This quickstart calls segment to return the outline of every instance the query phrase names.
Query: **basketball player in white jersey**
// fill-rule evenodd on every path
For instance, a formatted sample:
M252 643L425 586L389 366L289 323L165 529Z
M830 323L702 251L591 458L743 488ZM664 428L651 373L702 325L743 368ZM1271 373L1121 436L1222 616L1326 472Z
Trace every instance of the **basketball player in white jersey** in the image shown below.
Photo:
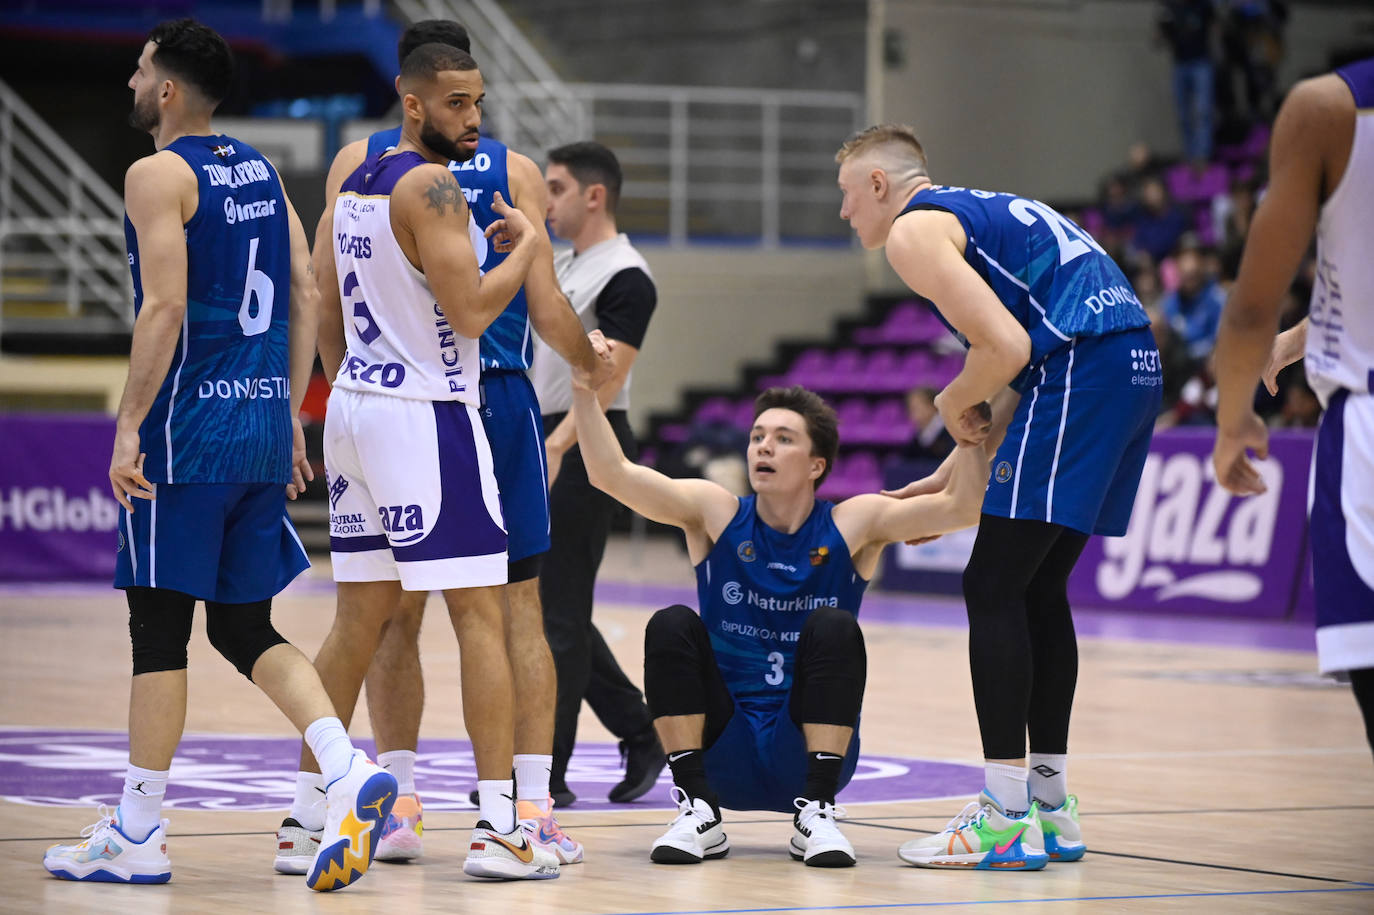
M1266 484L1246 452L1267 456L1268 431L1253 409L1254 389L1262 371L1270 388L1279 367L1304 355L1308 381L1325 408L1315 447L1310 498L1310 538L1317 609L1317 650L1322 673L1348 672L1374 748L1374 256L1374 57L1298 84L1287 97L1276 120L1270 151L1270 186L1253 220L1236 284L1222 316L1216 351L1218 430L1213 460L1218 482L1240 495L1263 492ZM1275 341L1274 335L1281 302L1316 230L1318 269L1308 319Z
M496 195L494 205L501 218L483 234L472 227L462 190L446 165L473 156L484 84L473 58L456 48L431 42L412 51L401 69L404 117L400 143L393 150L367 159L345 180L335 202L332 240L322 259L340 282L324 289L323 310L342 310L347 350L332 389L325 428L325 455L331 505L331 559L339 590L336 620L314 663L343 721L349 721L383 624L393 614L402 591L443 590L460 647L464 717L476 760L481 811L464 868L469 875L496 878L557 877L557 858L530 842L516 820L511 777L513 684L504 644L501 587L507 582L507 543L490 451L479 414L479 338L523 283L542 242L527 218ZM475 248L512 244L505 262L482 275L475 252ZM302 769L314 762L303 750Z

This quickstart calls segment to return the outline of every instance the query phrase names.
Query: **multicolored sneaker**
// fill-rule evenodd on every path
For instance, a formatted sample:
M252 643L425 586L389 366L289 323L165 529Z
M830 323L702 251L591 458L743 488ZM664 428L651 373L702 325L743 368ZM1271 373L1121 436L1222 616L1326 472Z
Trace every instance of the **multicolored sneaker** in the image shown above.
M794 818L794 834L788 847L792 859L804 861L807 866L826 867L847 867L856 865L856 856L852 846L839 830L836 821L847 816L845 809L826 802L797 798L793 801L798 810Z
M171 879L171 865L166 853L166 829L168 822L165 818L140 843L122 831L119 812L103 805L98 808L99 820L81 831L84 841L73 845L53 845L45 853L44 866L53 875L64 880L144 884L166 884Z
M690 798L684 790L674 784L669 795L679 806L679 812L670 825L668 830L653 843L650 856L652 861L663 864L687 864L700 863L704 860L721 858L727 855L730 847L719 815L706 800Z
M362 750L356 748L347 773L326 786L327 815L320 846L307 874L307 886L316 891L331 891L345 887L361 878L369 868L376 850L375 841L397 798L397 781L389 772L369 760Z
M1078 799L1073 795L1068 795L1065 801L1060 807L1051 809L1038 802L1040 819L1044 836L1045 850L1051 862L1070 862L1080 860L1087 850L1083 842L1077 809Z
M981 869L1005 869L1036 870L1044 868L1049 859L1044 849L1044 840L1035 802L1026 814L1018 818L1010 818L988 794L982 793L977 801L971 803L938 834L914 839L902 845L898 853L901 859L911 864L928 867L963 867Z
M288 817L282 823L277 832L277 852L274 861L274 869L279 873L291 875L305 875L319 850L322 830L308 830L296 819Z
M471 836L470 847L463 866L464 872L471 876L493 879L552 879L560 876L559 860L551 850L534 842L525 826L518 823L511 833L497 833L488 821L482 819L476 825Z
M517 818L532 841L555 855L561 865L581 863L584 857L584 849L581 843L567 836L554 817L554 803L551 795L543 807L533 802L521 800L517 804Z
M423 830L422 805L416 793L398 797L382 828L375 855L376 861L406 861L419 858L423 853L422 840Z

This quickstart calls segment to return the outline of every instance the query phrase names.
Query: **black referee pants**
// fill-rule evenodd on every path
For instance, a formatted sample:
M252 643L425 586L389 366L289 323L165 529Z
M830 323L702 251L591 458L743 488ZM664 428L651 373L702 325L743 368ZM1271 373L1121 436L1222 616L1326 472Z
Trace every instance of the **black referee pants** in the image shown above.
M578 717L584 697L606 728L623 741L651 732L652 722L641 691L627 677L592 621L594 587L617 502L591 485L578 447L567 452L550 494L551 546L543 561L539 586L547 639L556 665L557 697L551 781L556 787L565 783L567 764L575 746ZM633 458L638 453L625 411L613 410L606 414L624 452ZM544 416L545 435L552 431L565 414Z

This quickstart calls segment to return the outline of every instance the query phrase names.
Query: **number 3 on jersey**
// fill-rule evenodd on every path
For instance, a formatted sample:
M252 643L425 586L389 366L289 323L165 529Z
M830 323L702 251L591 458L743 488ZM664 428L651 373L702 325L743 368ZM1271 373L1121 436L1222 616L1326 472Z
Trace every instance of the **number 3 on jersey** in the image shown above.
M248 263L244 284L244 292L238 315L238 319L244 336L255 336L265 332L271 327L274 299L274 284L270 276L256 267L256 258L259 242L259 238L251 238L249 245ZM256 296L258 305L256 315L252 311L252 301Z
M776 686L781 684L784 679L783 665L785 660L784 656L781 652L773 651L768 654L766 661L772 666L764 678L768 685Z

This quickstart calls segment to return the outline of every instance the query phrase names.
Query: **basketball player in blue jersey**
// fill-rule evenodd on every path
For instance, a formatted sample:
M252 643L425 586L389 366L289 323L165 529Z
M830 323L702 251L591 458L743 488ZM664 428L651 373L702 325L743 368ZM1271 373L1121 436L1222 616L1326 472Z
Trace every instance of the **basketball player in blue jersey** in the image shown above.
M86 842L49 848L44 867L65 880L163 884L172 877L161 805L185 718L187 650L195 602L205 601L209 640L238 670L261 688L303 734L322 766L327 808L321 841L306 867L313 890L334 890L361 878L372 858L376 836L396 796L396 780L353 747L313 666L271 626L271 600L309 564L284 509L310 478L298 416L313 359L317 301L306 236L271 163L242 140L212 133L209 120L233 81L233 54L218 33L184 18L163 23L151 31L129 84L135 96L131 124L152 135L158 152L134 163L126 174L126 235L137 310L128 378L119 409L110 476L121 513L115 586L126 591L133 656L129 725L130 763L120 804L85 832Z
M1031 869L1082 857L1085 847L1065 775L1069 723L1077 673L1076 637L1067 596L1067 580L1090 535L1125 534L1161 398L1159 357L1146 314L1122 272L1085 231L1043 203L1016 195L932 184L921 144L907 126L881 125L854 134L838 152L841 211L866 249L885 248L888 261L911 289L931 302L937 315L969 350L962 370L935 399L946 427L959 443L989 442L997 446L977 537L962 581L969 619L971 675L986 764L986 791L940 834L904 844L899 856L916 865ZM1039 831L1043 820L1044 850L1018 855L1009 837ZM948 461L935 474L897 493L908 496L941 488L949 471ZM986 400L994 407L988 423L971 408ZM1026 739L1030 744L1028 785Z
M645 694L671 768L679 811L668 831L654 842L649 856L658 863L697 863L729 853L719 808L777 810L795 814L790 856L812 866L853 866L854 850L835 824L844 813L834 798L854 773L859 747L857 729L866 673L866 656L857 616L862 595L886 544L959 530L976 522L988 468L980 446L961 447L951 459L944 489L907 500L868 493L834 504L815 497L839 450L835 412L817 395L799 387L769 390L758 396L747 455L748 475L755 494L741 499L712 481L671 478L627 459L584 374L573 373L573 413L590 483L649 519L682 528L697 577L700 616L681 604L656 612L645 634Z
M1305 355L1307 378L1325 406L1313 459L1310 524L1319 667L1324 674L1347 672L1364 719L1367 739L1374 748L1374 485L1374 307L1374 270L1369 255L1374 234L1374 60L1370 58L1296 85L1276 118L1270 149L1270 184L1252 223L1237 280L1223 314L1217 343L1218 425L1213 461L1218 482L1240 496L1265 491L1265 481L1245 452L1267 454L1268 430L1253 410L1254 388L1261 373L1273 393L1278 370ZM1308 319L1274 339L1281 303L1316 231L1318 272Z
M582 847L559 829L549 798L555 681L553 663L545 638L538 592L540 562L549 545L548 489L539 406L525 371L531 363L531 324L566 359L600 375L608 372L560 290L553 273L551 248L541 247L527 280L481 337L482 419L490 445L508 537L508 581L502 600L512 624L506 628L508 654L517 688L514 739L518 813L536 826L530 832L566 863L581 861ZM403 592L397 613L385 624L380 646L367 675L367 699L380 763L399 778L401 795L384 829L377 853L378 860L411 860L422 855L422 808L415 790L414 767L424 695L417 643L427 592ZM499 218L491 203L497 192L526 215L538 234L544 235L545 187L535 163L488 137L479 137L472 157L448 163L468 199L476 226L485 229ZM327 180L326 200L333 200L346 177L366 158L379 156L399 143L399 126L345 146L336 156ZM398 43L398 66L417 46L434 42L469 51L469 38L463 26L447 20L423 20L406 28ZM278 845L310 847L310 832L292 824L317 818L317 777L300 773L292 813L279 829ZM319 348L326 376L333 382L343 358L343 329L337 314L325 312ZM317 230L315 251L317 263L332 238L332 213L325 211ZM486 252L479 265L485 272L496 268L508 254L473 238ZM334 277L321 270L319 282L334 284Z

